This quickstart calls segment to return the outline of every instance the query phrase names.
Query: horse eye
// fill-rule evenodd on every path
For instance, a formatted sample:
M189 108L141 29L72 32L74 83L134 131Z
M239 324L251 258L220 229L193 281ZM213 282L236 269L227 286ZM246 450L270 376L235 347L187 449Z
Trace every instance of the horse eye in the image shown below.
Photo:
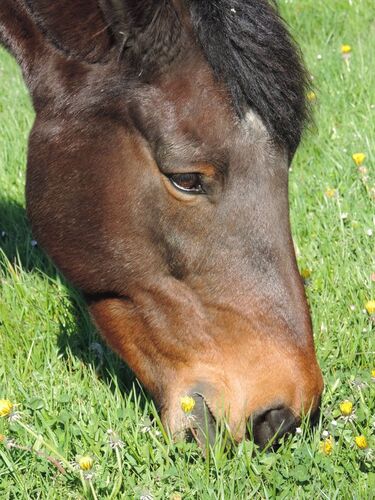
M197 173L184 173L182 174L174 174L169 176L169 179L174 186L181 191L194 194L204 194L205 191L202 185L202 181L201 174Z

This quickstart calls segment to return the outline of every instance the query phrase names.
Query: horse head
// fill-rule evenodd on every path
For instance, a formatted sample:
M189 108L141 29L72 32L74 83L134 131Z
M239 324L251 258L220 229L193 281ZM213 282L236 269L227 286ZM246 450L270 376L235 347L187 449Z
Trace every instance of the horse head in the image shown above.
M288 211L288 169L306 122L305 74L299 53L273 6L265 0L101 0L50 2L46 0L3 0L0 15L0 36L22 65L37 115L30 137L27 176L27 209L36 239L66 276L83 293L93 318L106 340L128 364L159 404L164 422L177 435L192 427L199 433L206 422L214 429L216 420L225 418L235 439L243 438L250 418L256 442L263 445L275 435L294 430L304 413L317 414L322 388L322 379L315 355L310 315L295 256ZM194 399L188 417L180 401L185 395Z

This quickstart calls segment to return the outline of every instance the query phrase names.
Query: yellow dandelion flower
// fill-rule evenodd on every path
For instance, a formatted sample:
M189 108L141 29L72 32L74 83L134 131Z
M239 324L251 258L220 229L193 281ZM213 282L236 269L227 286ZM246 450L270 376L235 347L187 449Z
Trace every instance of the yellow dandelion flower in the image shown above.
M344 45L341 45L341 53L343 54L347 54L351 53L352 49L350 45L346 44L342 44Z
M305 279L305 280L310 278L312 273L313 272L309 269L306 268L302 269L300 273L303 279Z
M332 198L336 196L337 192L337 190L333 188L327 188L325 192L325 196L328 198Z
M371 300L367 302L366 301L365 308L367 310L368 314L374 314L375 312L375 300Z
M0 435L0 442L1 442L5 441L6 437L5 435L1 434Z
M14 405L9 400L1 399L0 402L0 416L3 417L8 416L12 413L13 407Z
M329 437L320 442L320 451L324 454L328 456L332 454L334 445L334 441L332 437L332 436Z
M357 167L361 166L366 158L366 154L360 152L358 153L354 153L352 156L352 158Z
M312 102L316 100L316 96L317 97L315 92L313 91L309 91L306 96L308 101Z
M181 407L184 412L185 413L189 413L194 409L195 405L196 404L194 399L192 397L188 396L185 396L181 398Z
M346 400L341 403L340 403L339 407L342 415L344 416L348 416L352 414L353 410L353 403L350 401Z
M374 368L371 372L372 379L373 378L375 378L375 370Z
M81 470L86 471L88 471L92 469L94 461L93 460L90 456L83 456L78 459L78 464Z
M362 449L366 449L368 447L368 443L365 436L361 435L355 437L355 442L358 447L358 448Z

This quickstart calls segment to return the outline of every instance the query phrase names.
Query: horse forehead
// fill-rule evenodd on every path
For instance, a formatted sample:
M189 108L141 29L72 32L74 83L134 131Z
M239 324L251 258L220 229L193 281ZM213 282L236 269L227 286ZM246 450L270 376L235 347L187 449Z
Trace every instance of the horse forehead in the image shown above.
M192 88L191 82L186 83L185 79L166 85L155 85L142 89L136 93L135 98L132 102L136 105L131 107L131 112L135 113L137 121L147 137L157 136L160 140L174 138L177 142L189 140L197 146L201 143L213 146L223 144L223 139L231 135L237 120L235 115L228 105L217 92L216 89L205 87L200 90Z
M252 109L248 109L245 114L241 121L241 125L245 133L249 134L256 135L256 138L262 138L271 139L269 134L266 126L261 118L258 113L257 113Z
M179 142L186 144L186 140L191 140L195 146L204 145L213 150L232 152L235 157L246 155L253 146L260 147L267 144L269 146L270 136L262 119L253 109L249 108L242 119L238 117L233 107L231 98L224 84L216 80L210 67L205 62L198 59L180 71L172 72L153 84L139 89L136 98L142 121L148 128L146 135L153 129L161 139L171 137L178 147Z

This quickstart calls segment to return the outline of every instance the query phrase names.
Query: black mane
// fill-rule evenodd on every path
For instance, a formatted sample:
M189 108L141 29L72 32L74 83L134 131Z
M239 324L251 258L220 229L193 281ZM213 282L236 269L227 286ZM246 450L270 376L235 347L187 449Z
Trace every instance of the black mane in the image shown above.
M186 0L190 9L193 26L200 44L217 78L225 82L230 91L237 114L242 118L250 107L259 114L274 139L287 147L292 156L299 143L304 125L308 116L308 110L305 97L307 82L306 74L299 52L280 17L267 0Z

